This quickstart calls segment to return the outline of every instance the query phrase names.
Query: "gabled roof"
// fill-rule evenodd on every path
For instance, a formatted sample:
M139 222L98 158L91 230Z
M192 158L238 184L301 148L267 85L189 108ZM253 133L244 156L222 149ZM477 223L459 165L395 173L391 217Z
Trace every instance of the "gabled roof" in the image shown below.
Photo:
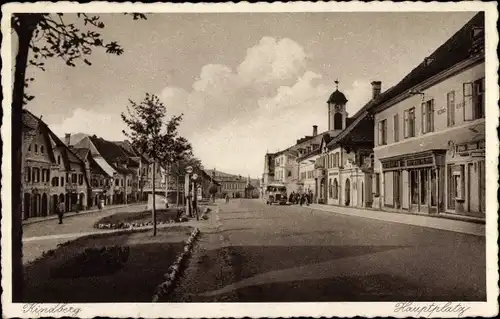
M387 102L399 95L406 92L422 82L455 65L469 58L471 54L470 50L473 46L474 41L472 35L473 29L478 28L484 28L484 12L479 12L447 41L436 50L420 64L416 67L397 84L381 94L377 100L377 106ZM483 41L482 45L485 46Z
M103 139L94 135L89 137L102 157L106 159L109 163L118 162L128 162L128 154L118 145L112 142Z

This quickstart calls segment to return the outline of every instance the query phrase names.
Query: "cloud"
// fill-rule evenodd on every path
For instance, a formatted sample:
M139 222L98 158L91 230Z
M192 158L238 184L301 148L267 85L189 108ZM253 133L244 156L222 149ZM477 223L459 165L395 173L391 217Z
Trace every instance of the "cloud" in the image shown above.
M77 108L70 117L66 118L59 124L54 124L50 126L53 132L59 137L63 137L65 133L83 133L91 135L95 134L96 135L111 140L124 140L125 136L121 133L124 128L124 124L119 114L98 112L92 110L88 110Z
M348 116L352 116L360 109L371 99L372 95L372 87L370 81L360 80L355 80L350 87L346 89L344 93L349 101L348 100L347 107Z

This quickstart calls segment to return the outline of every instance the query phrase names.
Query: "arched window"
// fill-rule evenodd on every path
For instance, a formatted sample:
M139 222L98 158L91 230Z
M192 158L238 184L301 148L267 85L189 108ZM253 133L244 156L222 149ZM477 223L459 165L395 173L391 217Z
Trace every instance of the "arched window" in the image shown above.
M334 179L333 190L333 197L334 199L338 199L338 183L337 179Z
M342 125L343 123L342 118L342 114L338 113L337 112L334 116L334 130L343 129Z

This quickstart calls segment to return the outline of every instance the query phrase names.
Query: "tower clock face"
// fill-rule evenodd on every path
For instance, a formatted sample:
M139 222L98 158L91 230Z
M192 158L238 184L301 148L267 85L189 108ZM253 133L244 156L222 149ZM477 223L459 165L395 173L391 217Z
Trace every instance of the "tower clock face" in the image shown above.
M335 105L335 110L338 111L342 111L342 106L340 105Z

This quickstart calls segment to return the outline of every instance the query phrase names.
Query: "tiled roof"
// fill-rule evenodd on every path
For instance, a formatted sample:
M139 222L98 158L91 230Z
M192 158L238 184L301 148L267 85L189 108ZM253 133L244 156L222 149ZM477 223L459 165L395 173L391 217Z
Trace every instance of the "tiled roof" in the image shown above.
M94 135L89 137L97 149L101 156L111 163L116 162L128 162L128 156L122 148L118 145L112 142L99 138Z
M72 150L75 154L77 156L82 160L85 160L87 157L88 152L89 154L89 149L83 148L72 148Z
M24 125L29 128L35 130L37 129L39 121L39 119L26 109L23 109L23 114L22 118L23 124Z
M405 92L422 82L430 78L464 60L470 57L470 50L473 43L472 30L477 27L484 27L484 12L479 12L447 41L433 52L428 58L427 63L424 61L416 67L405 77L397 84L381 94L377 100L377 106Z

